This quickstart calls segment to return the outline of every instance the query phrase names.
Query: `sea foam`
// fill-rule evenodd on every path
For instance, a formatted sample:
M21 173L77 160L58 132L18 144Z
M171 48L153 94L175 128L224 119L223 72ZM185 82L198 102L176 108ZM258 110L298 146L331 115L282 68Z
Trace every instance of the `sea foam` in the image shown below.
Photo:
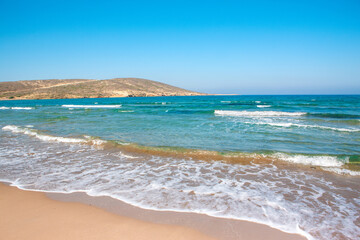
M295 116L299 116L306 115L306 113L302 112L290 112L270 111L240 111L220 110L215 110L214 113L215 115L222 116L226 116L245 117L270 117Z
M322 167L323 170L327 171L341 175L359 176L360 176L360 172L356 171L353 171L348 169L332 167Z
M30 136L34 137L43 141L50 142L72 143L84 143L95 146L100 146L107 143L107 141L100 139L94 138L90 136L84 136L84 139L80 138L62 137L58 136L54 136L43 134L38 131L34 129L20 127L13 125L7 125L2 128L2 130L14 132L12 133L21 133Z
M84 143L87 141L84 139L72 138L62 137L58 137L42 134L41 134L36 131L32 129L27 128L23 128L13 125L7 125L2 128L2 130L14 132L12 133L22 133L26 135L32 136L44 141L51 141L69 143Z
M311 165L311 166L332 167L340 167L344 165L346 163L348 163L349 159L347 158L343 161L342 161L336 157L332 156L316 156L296 155L292 155L281 153L277 153L272 155L272 156L281 160L298 164Z
M284 123L262 122L246 122L244 123L251 124L264 125L268 125L278 127L292 127L311 128L316 128L320 129L336 131L345 132L360 132L360 129L359 129L339 128L326 126L316 125L297 124L295 123Z
M17 110L30 110L35 108L31 107L8 107L2 106L1 108L0 106L0 110L6 110L10 109Z
M352 239L360 232L352 222L357 220L357 207L351 204L354 198L348 193L359 193L357 189L343 188L341 184L324 179L323 175L314 174L310 171L284 169L268 164L260 165L254 164L244 165L213 161L199 161L151 156L135 159L131 156L92 148L90 146L55 144L48 142L39 144L38 140L29 141L22 138L16 138L8 142L2 142L0 150L0 172L1 178L21 188L47 192L59 192L68 193L82 191L91 196L109 196L146 209L166 211L191 212L206 214L210 216L258 222L288 232L301 234L310 239L341 239L330 237L340 231L344 233L345 238ZM325 199L330 202L319 201L319 197L328 197L324 192L337 197ZM30 158L22 153L33 153ZM332 229L327 226L337 226ZM22 144L25 140L27 144Z

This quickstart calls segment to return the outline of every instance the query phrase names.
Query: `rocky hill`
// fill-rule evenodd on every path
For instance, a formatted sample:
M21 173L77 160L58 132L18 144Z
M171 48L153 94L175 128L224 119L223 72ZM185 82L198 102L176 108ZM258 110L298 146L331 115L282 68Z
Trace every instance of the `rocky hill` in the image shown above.
M204 94L183 89L159 82L137 78L117 78L113 79L102 80L80 79L63 79L41 80L22 81L10 82L0 82L0 100L11 99L52 99L75 98L127 97L160 96L187 96L204 95Z

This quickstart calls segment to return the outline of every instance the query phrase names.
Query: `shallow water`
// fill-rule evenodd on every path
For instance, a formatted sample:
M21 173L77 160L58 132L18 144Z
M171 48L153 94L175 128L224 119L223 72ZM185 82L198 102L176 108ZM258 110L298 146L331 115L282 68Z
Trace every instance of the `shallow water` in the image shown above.
M11 182L21 188L60 192L84 191L91 195L105 195L120 199L134 205L152 209L197 212L228 218L243 219L267 224L287 232L296 232L315 239L355 239L360 237L360 196L358 164L360 152L360 96L208 96L204 97L169 97L147 98L0 101L1 130L0 135L0 179ZM200 149L188 155L189 149ZM246 158L247 161L232 161Z

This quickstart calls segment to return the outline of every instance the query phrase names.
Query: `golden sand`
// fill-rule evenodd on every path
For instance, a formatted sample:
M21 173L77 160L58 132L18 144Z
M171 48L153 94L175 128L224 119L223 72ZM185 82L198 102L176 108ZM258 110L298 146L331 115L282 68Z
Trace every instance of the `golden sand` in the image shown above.
M13 240L11 239L43 240L58 240L79 240L83 239L90 240L97 239L105 240L120 239L124 240L129 239L157 239L161 240L170 239L178 240L183 239L193 239L201 240L212 239L204 234L189 228L172 225L155 224L120 216L95 207L79 203L60 202L47 198L45 194L38 192L23 191L16 188L7 186L0 184L0 239Z
M262 239L275 240L306 240L303 236L283 232L265 225L246 221L216 218L201 214L146 210L136 207L108 197L91 197L83 193L64 194L58 193L47 194L40 192L26 191L0 183L0 239L53 240L79 240L83 239L90 240L110 240L115 239L130 240L160 240L164 239L171 240L190 239L204 240L210 239L233 240L258 240Z

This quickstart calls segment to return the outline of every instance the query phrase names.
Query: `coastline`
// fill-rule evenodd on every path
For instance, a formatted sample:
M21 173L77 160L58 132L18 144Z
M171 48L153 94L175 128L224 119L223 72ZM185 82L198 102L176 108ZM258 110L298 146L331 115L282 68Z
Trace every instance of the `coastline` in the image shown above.
M140 78L114 78L112 79L95 80L91 79L60 79L20 81L8 82L0 82L0 99L24 100L25 99L65 99L88 98L103 98L126 97L166 96L192 96L203 95L205 94L184 89L159 82Z
M0 101L11 101L22 100L20 101L29 100L65 100L74 99L72 100L81 99L103 99L126 98L147 98L166 97L184 97L203 96L210 96L235 95L239 95L237 94L216 94L198 93L200 94L184 95L144 95L124 96L116 96L106 97L108 96L102 97L95 96L85 97L77 97L57 98L16 98L12 99L4 98L0 98Z
M144 215L144 209L153 210L150 219L142 219L131 213L129 217L146 221L188 226L224 240L224 233L237 236L232 229L242 229L232 222L208 224L202 214L227 220L239 220L263 224L287 233L296 233L309 239L356 239L359 234L359 160L357 139L360 135L359 115L356 111L359 107L359 97L311 96L269 96L203 97L165 97L150 99L102 99L14 102L6 104L1 108L0 179L21 189L51 193L63 193L69 199L69 193L84 194L82 198L107 196L141 208L139 215ZM123 217L132 207L127 205L118 214ZM198 220L178 220L184 217ZM268 106L264 110L258 106ZM230 224L234 227L222 227ZM168 214L167 210L177 215Z
M108 96L102 97L95 96L85 97L76 97L56 98L16 98L12 99L4 98L0 98L0 101L14 101L21 100L19 101L30 100L63 100L90 99L114 99L119 98L123 99L130 98L147 98L166 97L185 97L204 96L225 96L229 95L233 96L237 96L239 94L216 94L198 93L200 94L184 95L144 95L124 96L116 96L106 97Z
M170 239L182 240L189 239L209 240L214 239L193 229L171 225L157 224L134 219L117 215L96 207L74 202L62 202L49 199L44 193L27 191L20 190L16 188L0 184L0 211L3 215L0 219L0 239L53 239L53 240L60 239L74 240L81 239L91 239L95 240L99 239L157 239L161 240Z
M51 237L53 240L54 234L60 239L79 239L80 234L85 234L87 239L115 239L121 232L121 239L221 239L225 240L240 239L265 239L286 239L293 240L306 238L297 234L289 234L262 224L252 222L212 217L202 214L164 211L146 210L109 197L93 197L81 192L67 194L63 193L48 193L23 190L10 186L2 182L0 186L0 208L8 217L1 220L0 228L4 238L23 239L18 237L22 234L38 239ZM66 232L66 236L60 237L61 232ZM88 227L95 225L98 231ZM64 224L64 219L67 226L57 227ZM63 228L68 230L57 232ZM79 225L81 230L77 229Z

